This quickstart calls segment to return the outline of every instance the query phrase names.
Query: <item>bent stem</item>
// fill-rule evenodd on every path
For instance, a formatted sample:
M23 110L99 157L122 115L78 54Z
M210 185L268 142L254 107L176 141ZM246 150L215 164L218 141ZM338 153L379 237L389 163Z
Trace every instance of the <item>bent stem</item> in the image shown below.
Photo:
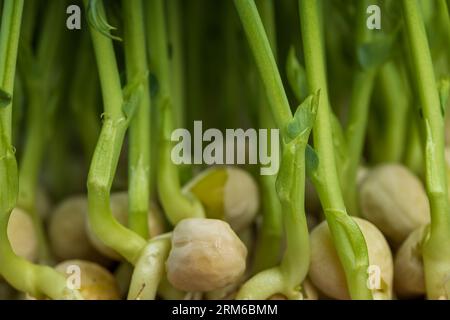
M172 90L170 80L170 71L168 53L168 45L166 33L166 28L165 15L163 1L159 0L149 1L146 10L148 13L148 33L149 39L148 43L151 65L155 71L159 84L159 90L157 98L157 102L159 115L159 134L160 138L159 143L159 169L157 173L158 186L157 186L160 199L165 212L170 222L175 226L181 219L192 217L204 217L205 215L202 205L196 198L183 194L180 184L178 169L172 161L171 154L173 144L171 140L171 135L174 128L174 123L173 106L171 94Z
M305 176L305 152L312 126L314 122L318 104L318 96L308 98L299 108L290 124L291 128L296 127L293 139L284 145L282 163L276 184L278 194L283 210L283 221L287 247L281 262L279 266L260 272L243 285L238 294L236 299L266 299L276 293L281 293L290 299L301 299L300 287L307 275L310 261L309 246L309 237L304 206Z
M165 267L165 262L169 254L171 246L171 234L165 234L153 238L142 251L141 255L136 264L131 280L128 296L127 300L154 300L162 278L164 277Z
M441 106L433 68L432 60L423 20L418 3L414 0L403 0L402 5L408 40L412 58L412 70L423 112L423 122L426 134L425 155L425 172L427 192L430 200L431 218L429 233L424 241L422 249L424 262L426 290L428 299L450 298L450 223L446 168L444 153L444 123L443 106Z
M322 91L318 112L314 129L314 140L318 150L320 162L318 170L319 179L315 179L316 185L333 237L339 256L344 268L350 293L353 298L364 299L371 299L372 295L366 285L368 261L368 254L363 235L357 225L346 213L337 175L330 126L330 111L326 86L322 43L316 44L317 39L321 39L319 22L316 1L300 1L302 26L309 87L310 91L315 92ZM255 4L252 0L234 0L237 9L269 99L270 106L277 126L280 130L285 144L289 136L287 131L292 115L278 69L260 18L257 11Z
M87 184L89 211L89 222L94 232L102 242L119 253L131 264L135 264L141 251L146 246L146 240L137 234L122 225L113 217L110 206L110 192L123 142L133 109L138 101L140 94L139 90L135 91L125 100L123 95L112 40L91 25L90 30L96 56L104 104L104 120L89 171ZM104 20L105 14L102 1L96 2L97 8L96 13L102 15ZM85 4L89 8L89 1L85 0Z
M54 299L73 298L82 298L75 292L69 292L66 286L66 281L63 275L49 267L35 265L16 255L13 251L7 233L9 217L16 204L18 192L18 176L17 165L11 139L11 120L12 95L16 70L17 54L21 25L24 2L23 0L4 0L3 5L0 34L0 90L11 98L0 109L0 180L7 186L0 189L0 274L16 289L30 294L36 297L49 297Z
M318 1L314 0L309 1L299 0L299 8L308 86L310 92L316 92L320 90L321 94L317 116L313 131L314 139L314 145L317 151L319 160L316 174L313 180L323 208L339 258L344 270L350 295L354 299L372 299L372 294L366 284L369 261L365 240L358 226L347 214L340 187L336 168L330 117L330 109L326 77L323 45L321 32L322 28L319 18Z
M50 136L49 125L53 122L54 112L62 96L61 90L55 90L61 75L56 72L56 67L60 61L60 50L64 41L64 29L55 26L64 24L64 16L60 14L65 9L65 1L56 1L49 3L43 28L37 46L36 55L32 51L32 42L24 42L22 54L23 58L18 62L24 77L25 90L29 99L29 111L27 119L27 127L24 151L20 162L19 179L19 191L18 206L24 209L29 214L33 221L38 240L40 260L48 263L51 259L50 253L42 222L36 208L36 198L40 168ZM28 11L35 8L31 4L30 7L24 6ZM32 39L24 38L28 41Z

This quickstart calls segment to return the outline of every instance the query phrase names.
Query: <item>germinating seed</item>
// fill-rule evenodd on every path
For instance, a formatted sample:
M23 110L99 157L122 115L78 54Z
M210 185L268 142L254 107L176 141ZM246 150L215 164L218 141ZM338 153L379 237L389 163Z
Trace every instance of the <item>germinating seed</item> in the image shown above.
M108 270L92 262L80 260L67 260L57 265L55 268L60 273L64 274L67 280L67 285L72 287L80 292L82 296L85 300L117 300L120 298L118 286L114 277Z
M38 243L37 238L31 217L23 210L19 208L15 208L12 212L9 220L7 232L9 241L10 241L14 253L30 261L35 261L38 256Z
M246 263L247 249L231 228L228 223L215 219L201 219L191 218L180 221L174 229L172 237L172 247L166 265L168 279L173 286L181 290L192 292L200 291L205 292L220 289L237 281L244 274Z
M48 234L51 247L56 257L61 260L79 259L88 260L105 263L107 261L94 247L88 237L86 230L86 225L88 210L88 205L87 198L83 195L78 195L66 199L55 207L49 218L48 227Z
M349 293L346 285L345 278L338 256L334 247L328 226L326 222L321 222L311 233L311 263L309 272L309 276L313 284L322 292L327 296L336 299L349 299ZM367 279L371 282L370 288L375 299L392 299L393 271L393 261L391 251L388 244L383 235L372 223L366 220L358 218L353 218L358 225L365 238L369 255L369 264L375 272L373 279ZM366 271L370 273L370 269Z
M258 211L260 202L258 187L254 178L244 170L237 167L229 166L214 167L203 172L197 176L184 187L184 191L193 193L204 204L206 211L206 215L211 218L218 218L223 219L229 223L234 231L238 232L249 226L253 221Z
M399 246L406 237L414 230L419 227L428 223L430 219L429 201L422 183L416 176L403 166L395 164L386 164L372 168L360 185L360 195L361 215L368 220L375 224L392 243L395 246Z
M425 294L425 283L423 262L421 257L422 247L422 243L424 242L426 233L426 227L420 227L413 231L405 240L396 252L394 262L394 285L395 291L400 298L412 298L419 297Z

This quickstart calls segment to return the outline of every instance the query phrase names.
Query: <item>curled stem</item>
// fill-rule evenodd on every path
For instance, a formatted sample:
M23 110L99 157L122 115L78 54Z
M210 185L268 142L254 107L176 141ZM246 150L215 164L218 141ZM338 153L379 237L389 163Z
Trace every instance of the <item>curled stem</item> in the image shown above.
M73 298L81 298L78 293L67 288L65 277L53 269L45 266L35 265L16 255L13 251L7 235L8 224L11 212L16 205L18 190L18 176L17 165L11 140L11 117L12 95L11 101L0 109L0 179L5 185L0 191L0 274L16 289L30 294L36 297L49 297L54 299ZM14 80L16 70L17 54L24 2L23 0L4 0L3 7L0 34L0 89L6 92L13 92Z
M308 273L310 259L309 248L309 238L304 205L305 173L306 169L305 160L305 152L309 137L315 117L317 108L318 96L308 98L300 107L291 123L291 128L297 126L296 130L297 134L293 139L284 145L282 163L276 184L278 194L283 210L283 222L286 238L286 249L280 264L276 267L260 272L243 285L237 297L239 299L246 299L253 298L266 299L275 293L281 293L291 299L301 299L300 288ZM272 285L279 291L273 292L270 287L263 289L265 285Z
M122 91L115 55L111 38L107 37L91 26L90 30L96 56L103 97L105 114L103 124L90 167L87 184L89 209L89 222L94 232L100 240L123 256L130 264L135 264L141 251L146 246L146 240L134 232L120 224L112 215L110 204L110 193L111 187L117 167L119 157L125 134L129 124L131 113L139 99L140 91L136 89L126 100ZM103 3L100 1L97 5L98 11L104 14ZM86 6L89 0L85 0Z
M165 262L169 254L171 246L170 240L171 234L164 234L166 235L159 236L152 239L143 250L135 266L129 289L128 296L128 300L154 300L161 280L163 278L165 270Z

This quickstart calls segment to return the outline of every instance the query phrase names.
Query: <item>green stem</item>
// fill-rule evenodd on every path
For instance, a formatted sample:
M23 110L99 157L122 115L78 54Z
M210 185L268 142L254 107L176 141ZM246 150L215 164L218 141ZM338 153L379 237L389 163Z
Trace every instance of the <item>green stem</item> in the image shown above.
M66 297L67 290L65 277L53 269L43 266L37 266L14 254L7 236L8 225L10 214L16 204L18 189L18 177L17 166L11 142L11 102L0 109L0 179L4 184L0 191L0 247L0 274L16 289L30 294L36 297L45 296L56 299ZM9 93L13 92L14 81L21 24L24 0L5 0L2 15L0 34L0 80L1 89ZM80 298L75 292L73 298Z
M420 132L419 123L417 112L415 106L411 106L407 115L407 119L410 124L407 133L408 137L407 142L405 148L405 155L403 161L408 168L418 176L423 176L424 170L424 153L423 142L421 138Z
M131 122L130 128L129 167L129 228L145 239L149 238L148 223L148 216L150 196L150 144L147 142L151 132L151 114L150 110L151 104L148 77L141 85L140 92L140 98L136 113ZM144 23L143 6L141 0L130 1L124 0L123 5L125 21L125 55L128 81L130 82L148 72L148 66L146 52L145 32Z
M122 110L124 100L112 40L91 26L91 36L94 46L102 91L105 112L103 124L90 167L87 184L89 208L89 222L94 232L102 242L115 250L131 263L135 264L141 251L146 244L145 239L122 225L112 216L110 205L110 192L123 142L128 125L128 121ZM98 8L101 15L105 16L103 3L99 1ZM86 7L89 0L85 0Z
M141 255L135 266L128 294L128 300L154 300L160 283L165 271L165 262L169 254L171 246L171 234L167 234L153 238L143 250Z
M347 141L348 162L347 167L341 172L345 172L345 177L341 177L341 185L344 195L347 210L352 215L359 216L359 211L357 197L357 174L361 159L366 133L371 97L373 90L378 67L364 68L357 64L354 68L350 101L349 114L347 126L345 133L346 143ZM369 5L369 1L359 1L356 12L356 24L355 51L359 50L360 46L370 42L372 39L373 31L369 30L366 25L366 9Z
M278 293L282 292L285 288L284 278L282 273L279 267L275 267L273 268L264 270L259 273L255 276L248 280L240 289L235 299L238 300L264 300Z
M346 176L341 178L341 186L343 187L346 206L350 214L358 216L359 209L357 203L357 174L360 163L363 150L366 129L367 125L371 95L373 90L376 73L375 69L361 71L357 70L353 76L353 82L350 101L349 120L345 133L348 149L348 166L346 172Z
M181 0L168 0L167 3L169 31L169 38L171 50L171 76L174 108L175 112L175 123L176 127L184 127L185 121L185 116L184 112L185 106L184 77L184 62L183 64L184 51L182 33L182 15Z
M450 59L450 15L449 6L446 1L447 0L437 0L437 4L436 11L438 11L439 16L441 20L443 30L445 37L444 41L446 41L447 45L447 58Z
M444 153L444 120L437 88L431 56L423 20L417 0L403 0L402 4L407 33L412 59L412 70L423 112L424 125L426 130L425 165L427 191L430 201L431 220L429 236L423 244L423 255L425 271L425 279L428 299L436 299L441 297L450 298L450 288L448 278L450 274L450 223L446 168Z
M203 74L204 66L202 62L202 50L204 27L203 21L205 16L205 1L194 1L187 5L186 12L187 17L185 27L187 31L186 51L187 55L187 66L186 70L187 82L186 84L187 88L186 92L187 96L187 105L189 112L186 114L190 130L193 122L201 117L201 112L204 102L204 95L202 94Z
M279 263L280 257L283 232L282 213L281 205L277 195L275 185L276 179L276 175L262 175L260 178L262 198L262 223L260 231L258 243L255 254L254 263L254 273L276 266ZM276 39L274 9L274 4L272 0L260 0L257 3L261 18L271 45L275 57L276 55ZM261 83L258 89L259 95L259 122L260 128L265 128L269 129L274 127L273 119L267 110L268 106L268 99ZM268 145L270 145L270 141L267 141Z
M308 83L310 92L316 92L320 90L320 99L317 117L313 130L314 138L314 145L318 153L319 159L318 175L319 180L314 181L324 210L337 252L344 270L350 295L354 299L372 299L372 295L366 284L367 276L367 269L369 264L366 244L363 236L357 224L347 215L339 183L335 160L330 118L330 110L326 78L323 43L317 39L322 39L318 7L318 1L314 0L309 1L299 0L301 28L304 47L304 52Z
M88 32L83 32L79 52L77 58L77 66L74 71L69 102L77 122L77 129L81 139L85 161L89 164L95 149L96 142L98 138L100 130L100 117L97 111L97 105L99 102L99 92L98 77L95 72L88 77L85 75L91 72L93 68L96 68L93 51L91 46Z
M31 43L24 43L30 55L25 63L31 63L22 67L32 70L22 70L25 74L26 91L29 98L29 110L27 120L27 129L24 149L20 163L19 178L19 194L18 205L27 211L33 221L38 239L40 261L50 262L51 257L42 223L36 209L36 196L38 185L39 173L49 136L50 126L53 120L53 115L62 93L58 91L57 95L53 92L58 84L57 79L59 75L55 71L58 64L59 53L63 43L63 28L54 27L63 24L65 18L60 13L65 9L65 1L57 1L49 4L37 47L36 56L31 54Z
M277 190L282 205L283 213L283 221L286 238L286 243L287 247L280 265L280 269L284 276L286 285L289 289L293 291L297 290L306 277L308 272L310 260L309 247L309 235L304 206L305 194L305 149L308 142L309 133L300 138L300 141L294 141L285 147L283 158L284 162L279 174L277 182ZM291 295L287 294L288 298Z
M387 116L383 150L383 159L387 162L400 162L403 156L406 134L407 114L410 102L408 91L406 89L406 85L399 66L398 67L394 61L390 61L381 67L377 80L380 88L381 98Z
M277 293L281 293L292 300L301 298L300 289L301 285L308 273L310 259L309 248L309 237L304 206L305 176L305 152L316 111L315 99L311 98L298 108L305 108L304 114L309 113L300 122L303 126L296 137L284 146L282 162L276 185L283 212L283 221L287 246L280 264L276 267L257 274L242 286L238 294L238 299L257 298L266 299L271 296L262 296L262 294L273 294L270 288L263 288L269 286L278 289ZM277 276L281 275L281 279Z
M150 59L150 64L157 78L159 86L158 98L161 102L164 97L172 97L172 91L170 67L166 26L166 22L164 6L164 1L160 0L154 0L146 2L147 20L148 18L147 31L148 40L147 43L148 52Z
M314 139L316 143L320 159L319 172L321 183L315 182L336 244L337 250L347 276L347 280L350 293L353 298L364 299L371 299L372 295L366 285L368 261L368 255L363 235L356 224L346 213L340 188L335 165L329 114L330 111L326 86L322 44L320 40L317 45L317 39L322 39L316 5L316 1L300 1L303 38L305 45L305 54L310 91L315 92L322 90L318 115L314 130ZM254 2L249 0L235 0L235 4L244 27L267 93L275 122L282 131L282 137L287 138L285 130L292 117L286 96L277 67Z
M242 299L267 298L274 293L281 292L290 298L295 297L302 282L307 274L309 266L309 240L304 207L305 165L305 150L311 128L305 128L300 137L284 146L283 161L277 181L277 193L282 206L283 218L287 247L282 260L279 266L259 273L245 283L239 292L237 298ZM267 93L270 106L277 124L279 128L286 129L291 122L292 116L272 50L254 2L236 0L235 4L244 27ZM282 130L284 142L290 138ZM270 124L267 118L262 118L266 123Z
M174 126L173 104L171 95L172 91L170 80L170 72L168 54L168 44L166 34L165 12L162 0L154 0L148 2L147 12L149 21L148 28L150 61L159 83L159 92L157 98L158 110L160 116L159 145L159 168L157 174L158 185L157 186L160 199L166 214L170 222L174 225L183 218L194 217L204 217L204 211L200 202L196 199L187 196L182 193L179 177L178 169L172 161L171 156L172 147L171 136Z
M283 132L287 123L291 120L292 115L285 91L284 90L282 82L268 38L265 34L264 27L260 18L254 1L250 0L235 0L234 2L237 9L256 61L262 81L266 90L269 103L275 123L282 131L282 136L284 136Z
M280 202L276 193L275 186L276 176L261 176L260 180L261 184L262 202L262 223L255 254L253 271L256 273L274 266L277 265L280 260L283 235L282 210Z

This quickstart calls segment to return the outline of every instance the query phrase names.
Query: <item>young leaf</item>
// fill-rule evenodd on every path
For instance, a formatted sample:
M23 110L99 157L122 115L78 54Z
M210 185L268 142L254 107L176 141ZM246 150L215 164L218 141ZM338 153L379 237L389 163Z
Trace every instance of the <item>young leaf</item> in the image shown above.
M312 128L313 124L314 124L319 102L320 90L315 95L311 95L306 98L297 109L292 120L291 120L287 126L286 131L289 141L309 133Z
M123 91L124 102L122 108L122 110L128 120L131 119L138 105L138 102L140 98L142 90L143 90L142 86L148 78L149 72L147 71L136 75L132 81L126 85Z
M102 3L102 0L89 0L87 11L87 16L89 24L95 29L99 32L105 36L118 41L122 41L121 37L113 36L110 31L117 29L110 25L107 21Z

